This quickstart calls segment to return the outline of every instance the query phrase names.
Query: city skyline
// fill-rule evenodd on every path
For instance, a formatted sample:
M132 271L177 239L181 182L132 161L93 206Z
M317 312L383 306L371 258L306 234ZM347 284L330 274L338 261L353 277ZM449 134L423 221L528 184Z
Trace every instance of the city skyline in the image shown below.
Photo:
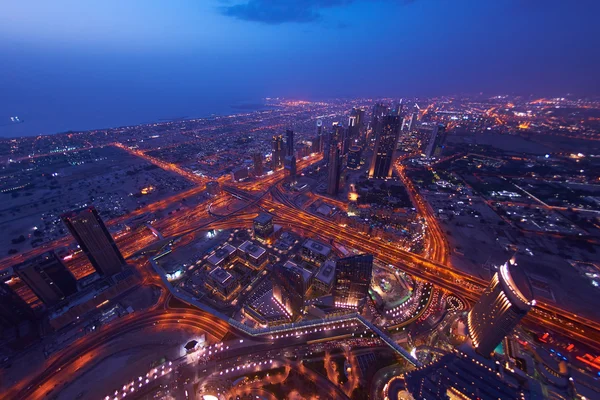
M268 96L318 100L342 97L438 96L465 93L501 94L505 93L534 94L541 96L598 95L600 90L595 70L600 61L597 50L600 33L592 18L600 5L588 0L571 4L560 1L524 4L511 0L489 3L470 1L455 3L436 0L400 1L336 1L284 2L240 1L228 4L214 0L200 5L186 1L171 6L133 2L121 6L109 1L98 5L62 0L48 4L44 2L4 4L0 20L0 51L7 62L0 67L0 86L5 94L0 101L0 137L9 137L106 128L157 121L185 116L194 117L235 113L240 104L255 103ZM20 116L26 123L8 126L11 116ZM331 57L336 54L358 54L355 57ZM355 79L356 71L362 71L360 80ZM255 10L261 17L251 15Z

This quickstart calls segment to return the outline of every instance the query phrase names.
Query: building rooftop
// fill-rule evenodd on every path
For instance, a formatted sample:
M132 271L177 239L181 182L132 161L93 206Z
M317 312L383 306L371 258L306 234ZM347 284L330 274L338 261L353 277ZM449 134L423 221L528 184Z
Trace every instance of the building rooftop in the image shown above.
M315 278L324 283L328 285L332 284L335 277L335 262L331 260L327 260L319 269L315 277Z
M254 220L254 222L264 225L269 223L272 222L273 217L269 214L265 213L260 213Z
M216 282L223 286L226 286L234 282L233 276L222 268L220 267L215 267L209 274L210 278Z
M310 283L310 278L312 277L312 273L306 269L302 268L295 263L289 260L285 262L284 267L294 270L301 274L306 285L308 286L309 281Z
M226 243L212 254L208 257L208 262L213 265L219 265L226 258L235 252L236 248L228 243Z
M252 242L247 240L238 247L238 249L248 254L254 258L257 259L263 255L266 251L267 250L262 247L257 245Z
M331 252L331 248L328 246L319 242L312 240L313 239L308 239L303 245L303 247L308 249L325 257L327 257Z

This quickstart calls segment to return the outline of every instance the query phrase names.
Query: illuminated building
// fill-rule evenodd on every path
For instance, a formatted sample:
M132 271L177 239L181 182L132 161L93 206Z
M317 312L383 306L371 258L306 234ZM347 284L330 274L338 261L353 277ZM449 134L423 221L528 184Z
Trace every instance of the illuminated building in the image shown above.
M238 248L238 255L243 259L247 261L254 266L257 267L261 266L267 259L267 254L266 250L262 247L255 244L249 241L244 241Z
M336 307L349 308L361 308L367 297L372 275L373 261L373 256L366 254L347 257L339 260L336 263L334 291L334 303Z
M254 174L257 178L258 177L262 176L264 172L263 169L263 157L261 153L257 152L253 154Z
M347 167L350 169L359 169L361 165L361 154L362 152L360 147L358 146L351 146L347 157Z
M495 370L477 361L462 353L451 353L443 356L437 361L425 367L408 372L404 377L405 389L416 399L454 399L458 400L469 399L491 400L506 399L523 399L524 397L517 380L509 377L501 378Z
M504 263L494 275L481 297L468 314L467 322L469 334L476 351L485 356L489 356L503 339L507 335L514 329L519 322L535 304L533 298L531 286L524 272L512 264Z
M261 213L254 219L253 223L253 227L255 236L265 240L270 237L270 236L274 231L273 220L272 216L266 213Z
M276 170L282 167L283 165L284 149L284 145L283 138L281 135L273 136L272 147L272 170Z
M324 152L325 140L323 129L323 122L321 119L317 119L316 124L317 129L316 135L317 133L318 145L318 150L319 154Z
M249 176L248 168L244 166L240 166L240 167L234 169L231 173L232 180L235 182L241 181L248 178Z
M14 270L17 275L33 292L46 306L52 306L58 304L67 297L77 292L77 280L56 255L54 252L50 251L28 260L18 265L14 266Z
M309 287L311 273L301 268L291 261L287 261L284 265L276 265L273 269L272 275L273 293L273 297L286 311L293 321L297 320L302 314L304 309L305 295Z
M297 171L296 168L296 157L294 156L286 156L285 159L285 169L287 172L289 177L293 180L296 178Z
M31 329L35 317L32 309L28 306L26 302L15 293L4 283L0 281L0 338L7 339L12 339L27 335Z
M376 140L372 159L369 171L369 178L382 179L387 179L392 177L393 164L397 145L399 139L400 123L400 117L391 115L382 117L380 124L379 130L376 136Z
M337 141L332 141L329 146L328 162L327 171L327 194L332 196L336 196L339 192L340 187L341 169L341 153L340 148Z
M317 265L321 265L324 261L325 262L331 253L332 249L328 246L324 244L311 239L307 239L304 243L301 249L301 255L304 260L312 263Z
M313 290L314 290L322 294L326 294L330 292L333 286L335 275L335 269L336 265L334 261L328 260L323 263L314 277L312 286Z
M290 157L294 156L294 134L293 130L286 130L286 156Z
M217 289L218 292L225 297L229 296L232 293L237 289L239 285L234 277L227 271L220 267L215 267L208 275L208 284L213 288Z
M374 105L372 113L371 128L376 135L379 131L380 124L381 120L381 118L389 113L389 109L386 105L379 103Z
M121 271L125 261L117 246L100 217L97 211L92 205L78 210L67 213L62 216L63 221L92 265L99 274L105 276L113 275Z
M430 158L435 157L439 157L442 153L445 146L446 134L445 125L439 124L434 126L425 152L426 157Z

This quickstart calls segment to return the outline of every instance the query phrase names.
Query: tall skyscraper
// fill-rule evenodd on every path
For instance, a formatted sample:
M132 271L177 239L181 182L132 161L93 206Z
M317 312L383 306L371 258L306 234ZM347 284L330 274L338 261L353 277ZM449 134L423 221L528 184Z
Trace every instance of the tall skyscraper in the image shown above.
M256 151L253 155L254 173L254 175L258 177L263 175L264 171L263 170L263 157L262 153Z
M294 134L293 130L286 130L286 156L290 157L295 155L294 152Z
M296 321L302 314L304 308L305 296L309 285L311 273L299 267L295 264L289 261L283 265L276 265L273 269L272 277L273 291L273 297L286 311L293 321Z
M399 139L400 123L400 117L392 115L382 117L380 130L376 137L375 145L369 172L369 178L382 179L387 179L392 177L393 164L395 159L395 155L397 144Z
M503 264L493 277L479 300L469 312L467 320L468 329L473 345L479 353L488 357L507 335L508 335L535 304L531 285L524 272L511 262Z
M283 137L280 135L274 135L272 143L272 170L276 170L282 167L283 165L284 152L284 148Z
M372 133L376 135L380 132L382 118L389 113L389 107L381 103L378 103L374 105L372 113L371 125Z
M285 168L288 173L288 175L291 179L295 180L297 172L296 167L296 157L294 156L286 156L285 159Z
M323 122L321 119L317 119L316 124L316 132L319 143L318 150L319 153L323 154L324 152L325 141L325 137L323 129Z
M445 126L441 124L436 124L433 128L425 153L427 158L438 157L441 155L445 146L446 134Z
M373 259L373 255L365 254L352 256L341 259L336 262L335 282L334 291L334 302L336 307L351 308L361 308L367 298L372 275Z
M331 141L329 145L328 164L328 168L327 193L332 196L336 196L339 192L341 172L341 155L340 144L336 141Z
M28 260L13 267L17 275L33 292L46 306L52 306L58 304L67 297L77 292L77 280L56 255L54 252L50 251Z
M0 282L0 338L16 337L20 336L22 329L29 325L30 326L36 318L30 306L7 286L4 282Z
M110 276L122 271L122 266L126 263L117 246L100 217L97 211L92 205L78 210L67 213L62 216L63 221L97 272L101 275L106 276Z

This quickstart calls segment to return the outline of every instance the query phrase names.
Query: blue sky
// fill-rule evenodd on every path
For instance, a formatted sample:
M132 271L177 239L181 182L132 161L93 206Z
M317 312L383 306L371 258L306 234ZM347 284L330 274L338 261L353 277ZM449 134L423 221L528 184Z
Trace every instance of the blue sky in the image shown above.
M600 2L589 0L476 0L168 0L84 0L0 0L0 136L12 136L106 127L186 115L195 116L227 111L230 104L273 96L315 99L343 96L404 96L467 93L533 93L542 95L589 94L599 93L600 27L596 20ZM27 121L19 126L1 126L10 115L19 115Z

